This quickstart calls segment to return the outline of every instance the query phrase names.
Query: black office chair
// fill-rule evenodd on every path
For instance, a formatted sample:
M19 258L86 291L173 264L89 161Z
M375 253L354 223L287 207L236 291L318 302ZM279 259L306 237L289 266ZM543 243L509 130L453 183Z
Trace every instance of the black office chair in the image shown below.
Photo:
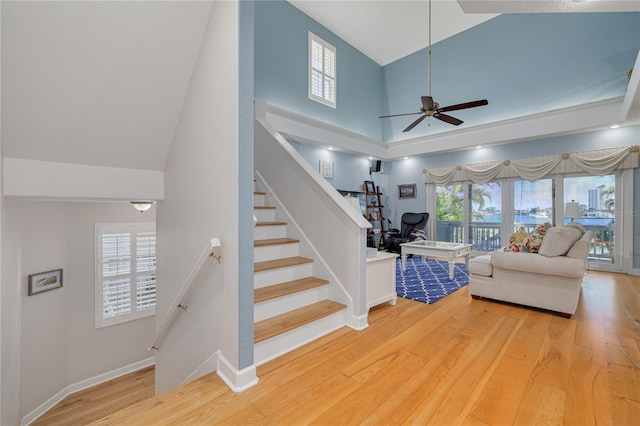
M401 249L400 244L421 239L426 240L425 228L429 217L429 213L403 213L401 221L401 229L390 229L387 235L385 243L388 252L401 253Z

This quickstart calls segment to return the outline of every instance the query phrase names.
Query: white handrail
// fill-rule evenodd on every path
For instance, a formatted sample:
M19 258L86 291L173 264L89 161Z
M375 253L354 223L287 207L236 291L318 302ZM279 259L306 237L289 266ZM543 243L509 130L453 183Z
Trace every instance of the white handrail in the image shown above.
M212 238L200 257L172 303L172 307L167 315L163 319L155 334L154 339L148 350L154 349L158 352L159 348L158 344L179 310L187 311L187 306L183 303L189 296L198 275L203 269L209 258L215 258L220 264L221 260L221 255L215 253L216 249L222 247L218 238Z

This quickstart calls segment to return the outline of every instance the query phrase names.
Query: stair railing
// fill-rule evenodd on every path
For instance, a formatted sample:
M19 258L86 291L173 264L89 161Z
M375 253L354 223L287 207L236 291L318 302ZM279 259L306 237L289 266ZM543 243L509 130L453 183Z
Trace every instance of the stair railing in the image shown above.
M159 343L180 309L187 313L187 306L185 302L193 290L197 278L208 262L212 257L221 264L221 254L216 254L217 249L221 248L221 244L218 238L212 238L195 265L176 296L167 315L163 319L155 334L154 339L148 350L154 350L159 351Z

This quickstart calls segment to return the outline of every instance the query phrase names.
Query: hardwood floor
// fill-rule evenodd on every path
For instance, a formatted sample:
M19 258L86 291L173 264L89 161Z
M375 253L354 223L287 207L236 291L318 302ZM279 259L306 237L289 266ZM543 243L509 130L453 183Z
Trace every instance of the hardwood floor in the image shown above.
M318 424L363 424L386 425L408 424L459 425L582 425L599 424L638 425L640 419L640 277L591 271L585 278L578 311L570 320L546 312L495 302L470 299L467 287L430 306L400 298L396 306L382 305L371 310L368 329L359 332L344 328L258 368L259 384L243 393L232 393L214 373L155 397L147 399L96 421L96 425L220 424L289 425Z
M150 366L90 388L70 395L64 399L50 410L31 424L32 426L85 425L127 407L139 401L145 400L154 396L155 384L155 368Z

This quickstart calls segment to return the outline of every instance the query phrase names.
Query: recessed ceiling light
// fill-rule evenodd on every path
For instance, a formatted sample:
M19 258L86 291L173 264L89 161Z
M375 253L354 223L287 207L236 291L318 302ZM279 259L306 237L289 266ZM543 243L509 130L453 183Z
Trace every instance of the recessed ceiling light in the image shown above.
M332 151L336 149L332 146L331 146L327 148L329 149L328 150Z
M480 149L483 147L480 145L478 145L474 148L476 149Z
M410 158L408 157L404 157L404 160L408 160Z
M612 129L619 128L620 126L616 124L617 125L612 125L608 128Z

